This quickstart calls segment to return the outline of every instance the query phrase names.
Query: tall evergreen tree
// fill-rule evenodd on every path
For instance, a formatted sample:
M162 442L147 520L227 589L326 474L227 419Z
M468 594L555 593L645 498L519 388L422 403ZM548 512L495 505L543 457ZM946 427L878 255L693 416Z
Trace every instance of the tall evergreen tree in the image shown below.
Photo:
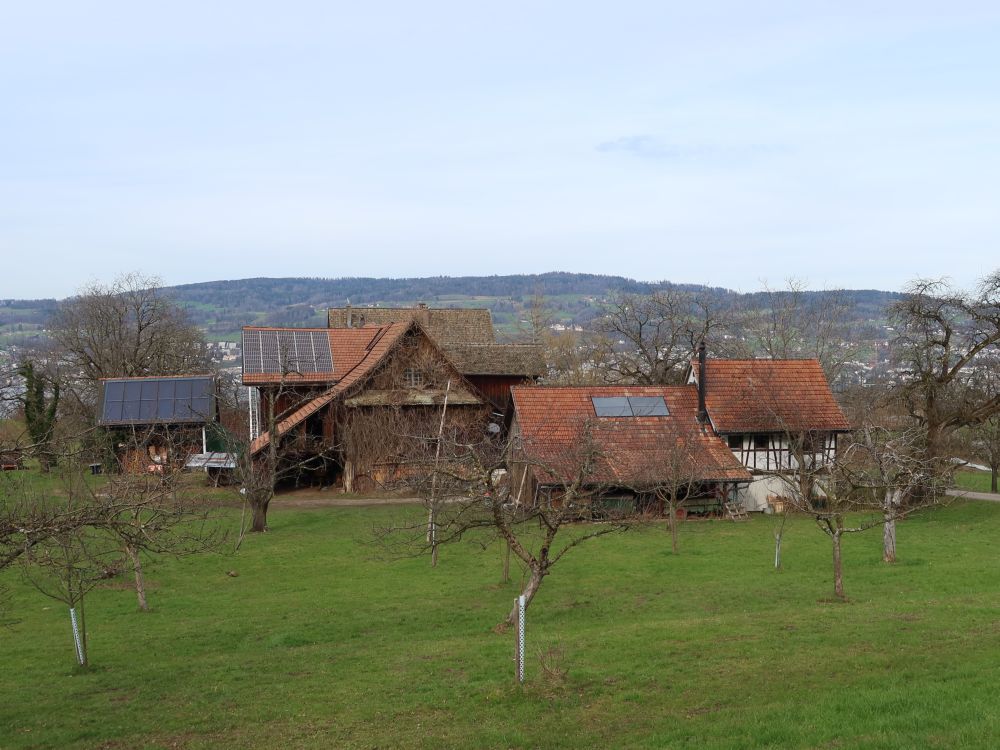
M21 397L27 430L33 445L33 450L38 458L43 471L48 472L55 461L51 446L59 400L59 382L37 370L34 361L24 360L18 368L18 373L24 382L25 390Z

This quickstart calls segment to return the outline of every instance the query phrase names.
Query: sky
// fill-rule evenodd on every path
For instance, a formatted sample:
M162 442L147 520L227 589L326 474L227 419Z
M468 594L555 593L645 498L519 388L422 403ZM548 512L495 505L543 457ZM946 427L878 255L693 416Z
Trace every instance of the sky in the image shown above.
M1000 4L993 2L601 2L281 2L35 2L0 4L0 298L60 297L130 270L158 276L167 284L262 276L438 276L577 271L752 290L793 276L816 288L899 288L916 276L946 276L965 287L1000 265Z

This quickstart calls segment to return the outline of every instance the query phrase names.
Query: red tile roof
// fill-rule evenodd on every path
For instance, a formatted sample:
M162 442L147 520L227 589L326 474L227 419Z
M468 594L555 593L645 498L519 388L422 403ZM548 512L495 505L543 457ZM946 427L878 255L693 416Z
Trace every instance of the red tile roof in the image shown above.
M541 481L564 482L573 481L587 453L595 455L593 470L588 473L585 483L638 488L669 482L675 475L691 481L751 481L751 475L721 439L697 422L697 392L692 386L628 386L565 387L514 386L512 390L515 415L525 453L540 467L536 472ZM670 416L642 417L596 417L592 397L663 396Z
M720 434L753 432L818 431L845 431L850 429L850 424L834 398L819 361L814 359L796 360L733 360L711 359L706 362L706 407L713 426ZM694 361L691 371L697 379L698 365Z
M337 381L332 387L314 398L280 421L276 426L277 435L283 435L370 375L392 349L412 327L413 323L392 323L384 326L371 328L330 330ZM270 434L264 432L251 443L250 450L252 455L263 449L270 441ZM248 382L244 376L244 383ZM248 381L255 383L262 381Z
M329 337L334 371L330 372L282 373L243 373L242 382L246 385L273 385L297 383L310 384L335 383L340 381L369 357L371 351L377 347L385 336L401 335L410 327L410 323L392 323L385 325L346 329L306 328L290 328L286 329L248 326L243 328L244 333L274 330L307 331L321 331Z

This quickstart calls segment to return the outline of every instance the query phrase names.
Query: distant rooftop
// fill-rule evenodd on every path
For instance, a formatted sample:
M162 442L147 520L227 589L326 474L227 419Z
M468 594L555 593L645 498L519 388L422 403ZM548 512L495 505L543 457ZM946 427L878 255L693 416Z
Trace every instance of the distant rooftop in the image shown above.
M352 307L330 308L328 312L328 324L330 328L359 327L365 325L384 325L388 323L416 320L439 345L459 344L490 344L496 341L490 310L485 308L431 308L424 305L413 307L398 308L378 307Z

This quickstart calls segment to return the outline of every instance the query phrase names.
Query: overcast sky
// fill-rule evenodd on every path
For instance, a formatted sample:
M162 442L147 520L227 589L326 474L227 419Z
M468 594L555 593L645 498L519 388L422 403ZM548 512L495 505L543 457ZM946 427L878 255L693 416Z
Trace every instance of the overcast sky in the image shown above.
M895 288L916 275L948 276L965 285L1000 265L1000 5L994 2L529 2L289 2L49 3L5 3L0 24L0 297L67 296L87 280L109 280L120 271L142 270L170 284L252 276L414 276L582 271L752 289L794 275L816 287Z

